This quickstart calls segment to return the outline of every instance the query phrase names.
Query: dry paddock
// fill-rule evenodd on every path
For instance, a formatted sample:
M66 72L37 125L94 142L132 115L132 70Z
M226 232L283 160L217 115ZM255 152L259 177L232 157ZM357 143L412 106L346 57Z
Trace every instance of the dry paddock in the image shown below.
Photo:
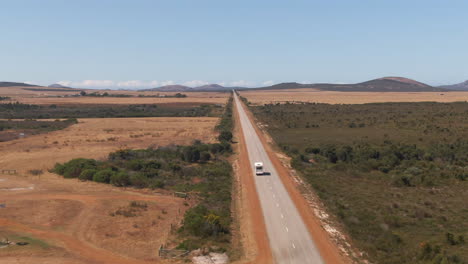
M175 226L180 222L184 213L189 207L184 199L174 197L168 192L157 193L149 190L140 191L130 188L125 189L92 182L81 182L76 179L64 179L47 171L57 162L63 162L80 157L100 159L106 158L108 153L123 148L142 148L172 144L188 144L197 139L207 142L213 142L216 137L214 129L219 118L198 117L196 118L133 118L79 119L79 123L71 126L63 130L0 143L0 169L16 169L17 175L0 174L0 201L5 207L0 209L0 241L7 238L13 241L30 241L29 245L0 248L0 263L68 263L73 264L96 263L152 263L160 261L157 255L157 248L163 243L167 243L171 236L171 224ZM114 213L120 209L128 209L131 201L139 201L147 204L147 210L139 210L136 216L128 217ZM29 170L43 170L43 174L39 176L30 175Z
M241 96L246 97L249 101L255 105L260 105L274 103L299 102L308 102L334 104L357 104L372 103L395 102L422 102L426 101L445 102L468 101L468 92L346 92L320 91L312 89L291 89L289 90L274 90L252 91L244 91L240 92Z

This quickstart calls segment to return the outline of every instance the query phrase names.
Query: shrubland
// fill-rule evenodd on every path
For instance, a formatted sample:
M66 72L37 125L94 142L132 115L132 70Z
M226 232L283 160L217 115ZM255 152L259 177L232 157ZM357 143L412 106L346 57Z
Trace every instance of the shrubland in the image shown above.
M188 103L166 104L161 104L109 105L82 104L78 105L42 105L24 104L16 102L14 103L8 103L0 104L0 118L7 119L39 119L62 118L101 118L124 117L188 117L211 116L219 116L222 112L223 107L212 104L198 104Z
M309 182L334 217L351 237L353 244L366 253L365 257L374 263L466 263L468 259L468 248L465 241L468 235L468 208L465 203L468 197L468 103L389 103L354 105L334 105L310 103L254 106L250 107L259 122L263 123L280 148L291 157L291 164L305 180Z

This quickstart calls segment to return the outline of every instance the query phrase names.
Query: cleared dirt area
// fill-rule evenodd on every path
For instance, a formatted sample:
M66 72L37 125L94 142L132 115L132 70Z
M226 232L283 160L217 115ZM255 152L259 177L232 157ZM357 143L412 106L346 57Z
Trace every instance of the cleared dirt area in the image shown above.
M139 95L150 96L172 96L178 92L159 92L149 91L145 92L116 90L83 90L89 93L95 92L102 93L106 92L111 95L120 94L131 95L136 97L64 97L79 94L82 90L78 89L69 91L64 91L60 89L49 88L21 87L0 87L0 96L10 97L10 100L0 101L3 103L12 101L16 101L27 104L34 104L47 105L54 104L58 105L69 104L151 104L174 103L206 103L225 104L230 93L212 92L180 92L188 97L183 98L161 97L138 97Z
M312 89L292 89L288 90L275 90L253 91L244 91L240 92L240 95L247 98L252 104L259 105L274 103L297 102L309 102L335 104L361 104L368 103L391 102L422 102L426 101L445 102L468 101L468 92L346 92L320 91Z
M46 171L57 162L64 162L74 158L82 157L99 159L104 158L111 152L121 148L142 148L172 144L187 144L197 139L207 142L213 142L216 136L213 130L219 118L203 118L137 118L79 119L79 123L62 130L0 143L0 213L0 242L8 237L9 241L30 243L25 246L14 245L0 248L0 263L153 263L160 260L157 255L157 250L162 243L166 243L171 233L171 224L175 227L179 224L185 211L194 202L175 197L168 193L158 193L154 191L119 188L109 185L62 178ZM42 170L43 174L34 176L30 174L29 170ZM16 170L17 174L11 175L1 171L7 169Z

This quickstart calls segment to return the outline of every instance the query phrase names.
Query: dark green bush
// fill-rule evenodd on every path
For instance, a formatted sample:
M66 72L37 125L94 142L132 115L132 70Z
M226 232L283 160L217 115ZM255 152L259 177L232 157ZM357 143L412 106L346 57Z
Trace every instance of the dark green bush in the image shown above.
M78 178L83 181L92 180L97 171L96 169L84 169L80 174Z
M112 176L116 174L112 169L103 169L105 170L100 170L94 174L93 179L93 181L103 183L109 183Z
M110 179L110 183L114 185L115 186L122 187L130 185L130 179L129 175L125 172L123 171L121 171L111 175Z

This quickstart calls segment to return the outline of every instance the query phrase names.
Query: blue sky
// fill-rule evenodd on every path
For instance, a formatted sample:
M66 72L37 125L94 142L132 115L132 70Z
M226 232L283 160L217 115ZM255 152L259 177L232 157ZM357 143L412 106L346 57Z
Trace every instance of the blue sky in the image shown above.
M193 85L208 83L255 86L287 81L308 82L332 82L339 83L358 82L385 76L404 76L435 85L456 83L468 79L468 1L402 0L323 0L319 1L201 0L133 1L105 0L17 0L0 2L0 81L22 81L45 85L57 82L78 87L135 88L156 86L173 83Z

